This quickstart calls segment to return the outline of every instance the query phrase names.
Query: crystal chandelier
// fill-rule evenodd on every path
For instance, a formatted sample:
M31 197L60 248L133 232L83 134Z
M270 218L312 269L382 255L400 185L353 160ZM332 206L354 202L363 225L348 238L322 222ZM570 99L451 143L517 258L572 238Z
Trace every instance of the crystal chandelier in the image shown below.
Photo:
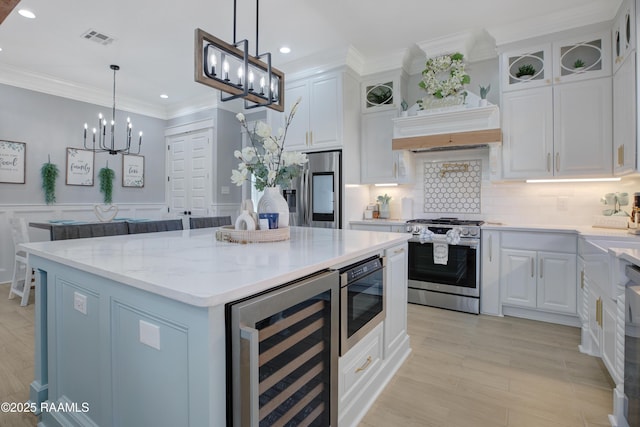
M248 54L248 40L236 41L236 28L237 0L234 0L234 15L233 44L229 44L218 38L200 29L196 29L195 60L195 81L217 89L230 95L225 97L221 95L221 101L228 101L239 98L244 99L244 105L246 109L265 106L281 112L284 111L284 73L271 66L271 53L259 53L258 44L259 26L258 22L259 0L256 0L256 52L254 57Z
M143 132L139 132L138 146L135 152L131 152L131 142L133 125L129 117L127 117L126 132L126 145L121 148L116 148L115 143L115 121L116 103L115 99L116 87L116 72L121 68L117 65L109 65L113 72L113 97L112 118L110 124L110 137L107 139L107 120L103 116L101 112L98 116L98 127L92 129L92 144L87 144L87 136L88 126L86 122L84 125L84 148L96 152L107 152L111 155L115 155L120 153L125 154L139 154L142 141ZM98 142L96 146L96 139Z

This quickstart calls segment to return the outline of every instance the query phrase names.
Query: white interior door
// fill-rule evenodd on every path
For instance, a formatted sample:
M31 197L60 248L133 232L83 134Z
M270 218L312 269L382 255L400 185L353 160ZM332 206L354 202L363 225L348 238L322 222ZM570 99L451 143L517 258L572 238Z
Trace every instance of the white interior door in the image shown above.
M173 136L168 139L168 192L169 212L177 216L206 216L208 212L208 207L211 203L211 130L201 131Z

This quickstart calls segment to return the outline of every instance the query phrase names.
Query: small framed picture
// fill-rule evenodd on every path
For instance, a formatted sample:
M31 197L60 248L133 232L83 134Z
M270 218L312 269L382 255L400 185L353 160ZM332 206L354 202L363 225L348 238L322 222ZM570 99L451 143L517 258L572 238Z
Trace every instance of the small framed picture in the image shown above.
M6 141L0 140L0 183L8 183L25 184L26 149L26 143Z
M66 185L89 186L94 186L94 152L90 150L86 150L71 148L67 147L66 179Z
M122 187L144 187L144 156L138 155L129 155L122 155Z

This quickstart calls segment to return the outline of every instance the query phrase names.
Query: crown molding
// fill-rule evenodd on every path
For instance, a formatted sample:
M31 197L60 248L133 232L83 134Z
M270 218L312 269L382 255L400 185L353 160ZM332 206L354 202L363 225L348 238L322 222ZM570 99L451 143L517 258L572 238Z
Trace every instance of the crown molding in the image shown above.
M465 31L436 38L416 43L417 45L429 57L433 57L458 52L462 53L466 59L473 45L474 37L477 31Z
M111 108L113 100L113 93L100 90L93 87L59 79L45 74L17 69L5 64L0 64L0 83L38 92ZM118 95L116 109L161 119L166 119L167 114L164 107L160 107L124 96Z
M600 3L592 3L576 8L568 9L556 12L552 14L530 18L500 26L491 27L487 28L488 33L493 37L497 46L559 32L611 20L613 20L620 2L611 2L606 4Z

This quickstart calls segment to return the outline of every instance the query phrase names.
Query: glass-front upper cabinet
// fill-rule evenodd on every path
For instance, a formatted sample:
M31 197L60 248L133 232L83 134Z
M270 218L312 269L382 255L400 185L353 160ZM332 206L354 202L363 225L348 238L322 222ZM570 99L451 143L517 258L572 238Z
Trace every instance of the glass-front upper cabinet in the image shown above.
M615 73L625 60L634 50L636 46L635 37L636 30L635 19L635 1L629 0L624 0L621 6L616 17L613 22L612 40L613 56L612 54L613 64L613 72Z
M548 85L552 83L551 78L552 72L551 45L549 44L524 49L501 53L502 90L507 91L519 89L525 89Z
M587 36L581 36L561 41L553 44L554 54L554 83L559 83L592 78L603 77L611 75L611 48L610 33L607 31Z

